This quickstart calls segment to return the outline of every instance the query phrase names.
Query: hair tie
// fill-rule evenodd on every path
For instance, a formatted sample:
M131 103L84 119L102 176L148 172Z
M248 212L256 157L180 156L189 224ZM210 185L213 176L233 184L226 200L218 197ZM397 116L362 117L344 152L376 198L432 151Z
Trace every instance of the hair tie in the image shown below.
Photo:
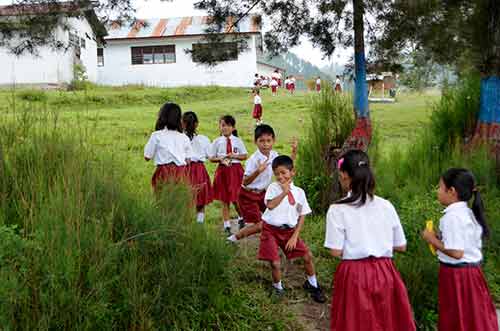
M358 164L359 167L364 166L368 165L367 164L367 162L365 161L359 161Z
M342 158L338 160L337 164L337 168L340 170L344 162L344 158Z
M472 189L473 194L474 193L477 193L478 192L478 188L476 187Z

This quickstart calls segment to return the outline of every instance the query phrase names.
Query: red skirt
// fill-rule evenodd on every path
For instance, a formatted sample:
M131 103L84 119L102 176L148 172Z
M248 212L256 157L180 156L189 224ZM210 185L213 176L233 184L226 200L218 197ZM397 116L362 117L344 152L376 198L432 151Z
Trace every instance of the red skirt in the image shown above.
M266 207L264 199L265 195L265 191L258 193L254 192L241 188L239 193L238 204L241 214L244 219L246 223L257 223L261 221L262 213L265 211Z
M244 172L243 168L240 163L234 163L229 166L226 166L221 164L217 167L215 175L213 188L214 192L214 199L221 201L225 203L230 203L237 202L243 179Z
M254 107L253 111L252 116L254 119L260 119L262 117L263 109L261 104L255 104Z
M320 84L316 84L316 91L319 91L317 92L321 91L321 85Z
M290 90L290 85L291 84L287 83L286 82L285 87L287 90Z
M278 86L281 87L282 85L282 80L280 79L278 79Z
M292 83L290 85L290 91L294 91L295 89L295 85L296 84Z
M190 182L196 195L196 206L200 207L207 205L213 201L213 195L211 182L207 171L203 162L192 162L189 166L189 172Z
M359 260L343 260L338 266L334 277L333 294L331 310L331 331L412 331L416 329L406 288L391 258L367 258Z
M271 86L272 93L276 93L277 89L277 86Z
M438 331L495 331L499 330L497 317L495 307L489 292L487 284L480 266L452 267L441 264L439 274L439 318Z
M335 87L335 91L337 92L341 92L342 91L341 86L340 84L336 84Z
M175 182L173 183L188 182L188 174L186 166L178 166L172 163L161 165L157 166L152 178L152 185L154 190L158 191L159 186L162 183Z

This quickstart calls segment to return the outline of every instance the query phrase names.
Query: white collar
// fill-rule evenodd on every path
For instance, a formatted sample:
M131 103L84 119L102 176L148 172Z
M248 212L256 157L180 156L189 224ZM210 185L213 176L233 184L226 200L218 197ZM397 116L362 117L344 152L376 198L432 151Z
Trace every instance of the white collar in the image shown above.
M444 209L443 213L446 213L456 209L459 209L468 208L467 202L463 201L458 201L460 202L451 203L453 204L448 205L448 207Z
M264 154L257 148L256 152L259 157L259 158L266 159L269 157L269 158L271 157L274 150L272 150L269 152L269 156L267 156Z

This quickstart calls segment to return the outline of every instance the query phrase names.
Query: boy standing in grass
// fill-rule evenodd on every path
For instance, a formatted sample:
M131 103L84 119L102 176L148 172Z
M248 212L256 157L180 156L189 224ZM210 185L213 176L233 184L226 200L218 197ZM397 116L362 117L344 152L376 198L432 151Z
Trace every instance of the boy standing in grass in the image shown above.
M265 195L266 210L262 217L263 221L261 239L259 248L258 259L270 262L273 280L272 291L279 296L284 295L284 289L281 280L281 268L279 248L283 251L287 259L303 257L307 279L302 287L310 293L312 298L317 302L321 303L325 302L325 298L317 281L311 253L306 245L300 238L300 232L304 223L305 216L312 212L310 208L304 191L293 184L294 171L293 160L288 156L277 156L272 163L273 172L277 181L271 184L268 188Z

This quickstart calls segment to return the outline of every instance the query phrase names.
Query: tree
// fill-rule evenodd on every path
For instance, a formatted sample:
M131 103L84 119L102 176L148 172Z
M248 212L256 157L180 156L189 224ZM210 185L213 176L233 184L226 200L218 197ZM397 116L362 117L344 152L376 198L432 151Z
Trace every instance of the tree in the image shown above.
M399 0L377 16L379 20L385 22L383 37L377 41L377 50L385 56L392 56L410 43L414 44L433 61L440 64L448 64L463 67L464 58L482 75L480 96L481 100L473 142L487 142L491 144L498 160L500 160L500 5L497 0L421 0L417 1Z

